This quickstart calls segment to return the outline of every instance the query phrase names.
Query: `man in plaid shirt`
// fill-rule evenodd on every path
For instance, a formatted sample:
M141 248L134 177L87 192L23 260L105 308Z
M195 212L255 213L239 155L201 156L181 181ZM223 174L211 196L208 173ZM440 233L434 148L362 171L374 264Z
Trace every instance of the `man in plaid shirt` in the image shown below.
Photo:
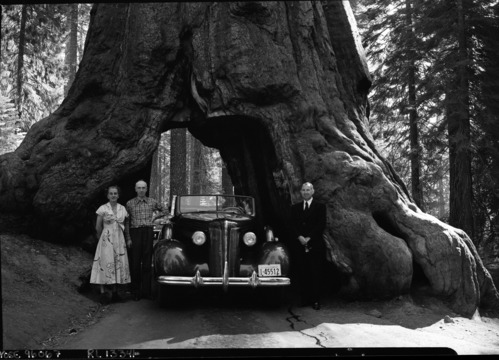
M142 297L151 299L151 290L153 234L153 221L167 213L167 209L160 204L154 199L146 196L147 188L147 183L141 179L135 184L136 197L128 201L126 205L126 209L129 215L125 222L125 235L128 247L131 247L132 259L131 274L132 292L134 300L138 301ZM159 214L153 218L153 211L159 211Z

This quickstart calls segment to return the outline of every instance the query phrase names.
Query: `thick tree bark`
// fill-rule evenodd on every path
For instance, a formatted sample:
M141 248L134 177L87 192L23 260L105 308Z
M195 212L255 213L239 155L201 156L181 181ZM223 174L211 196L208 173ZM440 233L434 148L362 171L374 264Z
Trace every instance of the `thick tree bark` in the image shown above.
M465 233L421 212L412 202L404 185L392 168L377 152L367 126L367 95L371 81L348 2L330 1L324 8L321 2L254 2L96 4L93 9L86 47L79 71L67 98L54 114L34 125L17 151L0 157L0 210L31 212L40 234L66 240L89 228L87 223L99 202L98 194L109 184L117 181L130 190L139 176L148 179L151 159L162 132L174 127L188 126L190 131L206 145L218 148L232 178L236 193L255 196L260 222L273 225L280 239L295 242L288 234L290 204L299 199L299 190L303 181L312 181L316 190L315 196L328 206L327 236L331 258L348 279L344 292L371 298L392 297L408 291L420 269L436 295L447 298L452 309L471 316L479 305L490 306L499 304L498 294L471 241Z
M456 75L454 83L450 84L447 96L447 113L449 148L450 180L450 197L449 224L462 229L473 239L474 225L472 205L473 201L473 196L471 166L472 157L471 152L471 132L469 108L468 53L467 39L465 29L465 17L464 4L467 0L455 0L458 20L457 34L459 47L458 56L456 63Z

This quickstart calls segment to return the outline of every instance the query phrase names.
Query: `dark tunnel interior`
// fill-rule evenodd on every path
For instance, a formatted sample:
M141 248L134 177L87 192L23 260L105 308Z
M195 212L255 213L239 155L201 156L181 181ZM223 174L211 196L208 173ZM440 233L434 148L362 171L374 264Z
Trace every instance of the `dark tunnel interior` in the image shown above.
M240 116L224 116L209 119L199 124L191 125L188 130L206 146L217 148L228 169L236 194L253 196L256 202L257 220L261 226L269 225L273 227L277 237L287 236L285 220L287 216L289 201L286 194L280 192L275 185L273 178L273 172L278 166L274 145L270 136L262 123L257 119Z

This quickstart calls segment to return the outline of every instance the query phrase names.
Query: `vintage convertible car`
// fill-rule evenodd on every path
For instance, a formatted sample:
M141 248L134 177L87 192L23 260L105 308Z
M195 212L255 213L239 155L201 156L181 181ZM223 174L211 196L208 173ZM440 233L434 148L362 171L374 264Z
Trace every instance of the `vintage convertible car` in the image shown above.
M226 291L231 287L267 288L274 298L280 291L276 291L290 285L289 273L289 254L286 246L275 237L270 227L258 229L256 223L255 205L253 197L228 195L186 195L174 197L169 221L163 227L153 251L153 264L160 302L164 303L168 298L176 297L176 291L183 287L199 288L206 287L219 287Z

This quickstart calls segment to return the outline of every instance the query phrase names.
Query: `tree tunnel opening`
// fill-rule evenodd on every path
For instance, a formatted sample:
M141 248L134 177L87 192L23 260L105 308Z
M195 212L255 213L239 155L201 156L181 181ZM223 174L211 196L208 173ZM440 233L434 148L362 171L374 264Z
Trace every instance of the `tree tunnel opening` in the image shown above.
M261 226L269 225L273 226L276 236L286 236L285 215L289 206L288 201L283 201L288 196L277 188L274 181L273 173L278 167L278 163L274 145L270 135L262 122L258 119L242 116L222 116L207 119L201 122L191 123L188 130L205 145L219 150L221 157L225 163L234 187L234 194L254 196L256 202L257 220Z

